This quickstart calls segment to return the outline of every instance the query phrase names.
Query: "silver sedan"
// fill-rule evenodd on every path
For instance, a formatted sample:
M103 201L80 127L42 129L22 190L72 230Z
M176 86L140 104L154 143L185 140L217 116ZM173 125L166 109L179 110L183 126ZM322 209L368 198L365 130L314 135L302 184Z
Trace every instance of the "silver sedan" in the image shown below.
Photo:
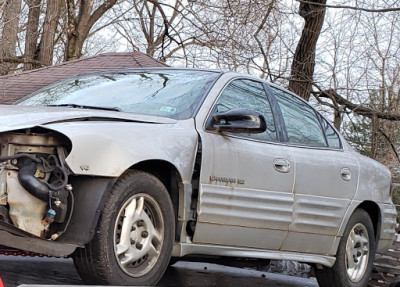
M80 276L89 284L152 285L159 281L167 267L179 257L190 260L225 261L232 265L249 266L264 265L268 259L292 260L313 264L320 286L364 286L369 278L375 253L384 252L392 244L397 213L391 199L391 174L384 166L357 153L323 116L306 102L281 87L247 75L212 71L163 68L109 72L78 76L52 85L22 99L13 106L0 106L0 244L12 248L55 256L72 256Z

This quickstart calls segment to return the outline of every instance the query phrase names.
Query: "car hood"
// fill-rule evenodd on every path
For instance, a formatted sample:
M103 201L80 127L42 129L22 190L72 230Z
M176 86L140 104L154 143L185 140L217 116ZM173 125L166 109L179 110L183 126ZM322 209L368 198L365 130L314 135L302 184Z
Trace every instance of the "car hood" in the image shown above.
M116 120L137 122L169 124L175 123L178 121L172 119L160 117L111 111L73 108L49 107L19 106L0 105L0 132L8 131L52 123L59 122L88 119Z

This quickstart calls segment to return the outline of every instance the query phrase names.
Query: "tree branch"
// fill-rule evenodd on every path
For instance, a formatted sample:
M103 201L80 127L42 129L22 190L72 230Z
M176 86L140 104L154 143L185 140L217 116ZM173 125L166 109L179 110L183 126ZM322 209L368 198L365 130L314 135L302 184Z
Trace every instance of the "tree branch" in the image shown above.
M46 66L46 65L39 61L30 59L25 59L24 56L17 56L19 57L11 58L3 58L0 60L0 64L2 62L12 63L21 64L30 64L42 66Z
M400 11L400 8L397 7L393 8L374 9L370 9L366 8L352 6L342 5L331 5L314 2L301 0L295 0L300 3L313 5L318 6L322 6L327 8L346 9L361 11L373 13L378 13L393 12Z
M100 18L106 12L116 4L117 0L107 0L97 8L90 17L88 21L87 26L91 28Z
M336 102L337 104L345 106L348 109L359 115L362 115L371 118L376 115L377 118L392 121L400 121L400 114L394 113L383 112L377 111L359 104L355 104L341 96L334 90L330 89L331 90L327 90L319 92L313 92L316 96L321 97L329 98Z
M378 131L383 135L390 145L396 157L400 164L400 158L393 143L390 139L389 137L382 129L378 128Z
M258 37L258 36L260 32L264 27L264 26L274 7L274 5L276 1L274 0L270 3L270 4L268 8L267 13L265 14L263 19L257 30L253 36L257 42L264 59L264 61L266 65L269 77L270 77L270 81L272 82L272 77L268 59L267 55L259 38Z

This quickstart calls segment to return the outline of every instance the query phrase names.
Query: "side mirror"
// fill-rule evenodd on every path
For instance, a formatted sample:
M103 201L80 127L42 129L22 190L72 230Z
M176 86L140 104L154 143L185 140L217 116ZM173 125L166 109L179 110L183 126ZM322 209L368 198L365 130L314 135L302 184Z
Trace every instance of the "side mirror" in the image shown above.
M219 132L244 133L263 133L266 129L266 122L264 116L260 113L255 111L243 109L235 109L222 113L217 114L213 116L212 128Z

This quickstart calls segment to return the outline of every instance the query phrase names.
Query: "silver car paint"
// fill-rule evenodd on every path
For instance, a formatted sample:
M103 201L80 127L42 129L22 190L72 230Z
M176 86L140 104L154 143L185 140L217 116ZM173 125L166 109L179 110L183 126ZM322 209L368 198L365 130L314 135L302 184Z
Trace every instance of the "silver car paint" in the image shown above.
M359 187L355 196L354 199L360 201L370 198L379 203L392 203L391 198L387 196L387 192L390 188L391 179L391 175L389 171L386 167L379 163L371 159L366 157L359 154L353 153L353 157L354 156L358 162L360 167L360 178Z
M390 171L383 165L358 153L354 149L343 137L340 133L338 133L343 145L343 151L350 160L352 156L357 161L359 173L357 186L357 190L354 197L351 201L346 213L343 218L341 226L332 246L332 251L328 254L336 254L339 243L345 229L348 221L355 210L357 208L365 201L370 201L374 202L379 206L380 214L380 221L378 224L378 228L380 227L377 245L377 253L385 252L391 245L394 237L396 222L396 218L397 212L390 196L391 176ZM387 204L381 204L380 200L381 200Z
M295 162L295 183L293 203L293 215L290 230L280 250L297 251L304 252L303 243L308 252L316 254L335 254L342 234L348 220L355 209L363 201L386 202L391 208L389 212L384 212L384 207L380 205L381 213L381 236L378 245L384 249L393 238L395 219L395 211L389 195L390 181L390 174L387 168L380 164L365 158L354 151L352 147L340 135L343 145L343 151L320 149L314 149L302 148L302 154L292 151L299 164ZM237 77L242 78L258 79L234 73L225 73L210 92L196 119L196 125L202 138L209 132L205 132L205 124L210 111L220 92L228 82ZM203 230L196 230L195 238L200 242L214 243L221 244L220 240L213 238L216 230L210 223L210 219L207 215L207 208L210 209L209 203L212 198L207 192L202 191L198 208L200 214L199 221L204 220ZM350 181L346 183L340 176L340 170L345 167L350 169L352 175ZM225 208L219 204L220 210L216 211L214 203L214 214L221 214L232 213L233 206L228 204ZM203 165L210 167L224 163L214 163L212 157L205 157ZM232 203L232 196L235 197L235 187L231 187L233 192L225 197L225 203ZM227 233L219 236L227 239L237 233L225 227ZM262 235L259 229L253 228L251 232L247 231L248 238L254 235ZM207 187L208 181L207 175L201 179L202 187ZM215 216L212 223L222 224L223 219ZM318 162L321 156L333 164L327 167L322 160ZM225 171L230 170L228 158L223 157L226 166ZM255 167L250 165L241 166L241 170L245 171ZM306 185L314 181L314 189L310 189ZM241 178L242 174L232 173L233 177ZM289 147L282 144L280 148L287 151ZM244 201L240 207L246 211L246 205ZM315 166L314 173L309 170L309 166ZM236 228L237 223L225 222ZM305 162L305 168L300 171L298 165L302 166ZM306 209L311 205L315 209L312 211ZM255 177L250 179L257 181L261 179ZM357 196L362 197L362 201L357 200ZM239 245L240 238L234 245ZM364 169L364 164L370 167ZM378 176L371 177L371 173ZM290 147L295 150L298 147ZM240 231L246 232L246 228ZM232 143L236 140L231 138ZM374 162L371 166L369 162ZM277 239L273 237L273 241Z
M358 188L346 215L343 220L343 223L339 232L339 235L343 234L347 222L354 210L364 201L374 201L379 207L380 213L379 236L379 240L377 243L377 253L385 252L391 245L395 234L395 228L396 224L397 212L390 196L389 193L391 182L391 173L385 166L371 159L361 155L352 149L347 147L348 153L352 155L358 162L360 175L359 178Z
M290 251L300 251L298 241L304 242L306 246L310 242L315 242L314 238L316 234L322 234L320 244L309 244L307 251L312 253L325 254L331 254L331 247L334 243L344 216L357 190L358 178L358 164L356 160L345 152L341 150L334 150L291 146L285 147L294 154L296 163L296 176L294 192L295 196L293 211L294 209L293 218L289 234L282 249ZM341 172L344 167L351 171L351 178L348 180L342 179ZM305 247L301 244L301 251ZM325 244L321 244L322 239Z
M380 232L380 239L377 245L377 252L379 253L383 253L391 246L393 241L393 237L395 236L395 229L396 223L397 213L396 209L393 204L379 204L380 209L382 212L382 220Z
M204 123L203 130L199 131L203 144L203 172L201 177L200 198L198 209L198 221L194 239L195 243L228 244L234 246L247 246L272 250L282 250L302 252L306 251L315 254L330 254L331 248L333 244L343 216L356 189L358 175L357 164L353 161L354 176L350 183L352 188L343 189L341 183L342 179L336 180L331 177L332 168L321 168L321 164L317 163L315 168L313 154L318 153L321 161L331 161L340 173L340 163L346 162L341 154L333 158L331 154L339 151L332 151L302 148L300 153L309 161L299 160L302 170L304 165L307 172L301 175L304 180L294 180L294 173L302 173L293 160L296 156L296 147L290 148L282 145L259 143L255 141L243 140L234 136L225 136L204 131ZM333 191L338 191L336 200L328 201L319 194L321 186L309 190L310 182L332 185ZM275 158L282 158L288 160L292 167L289 174L281 174L272 168ZM244 185L233 184L227 185L210 182L210 176L227 176L244 180ZM232 78L221 78L221 85L216 87L214 95L212 90L207 98L215 100L218 96L222 86L226 85ZM344 196L348 198L344 205L341 197L346 190L354 190L353 194ZM327 234L327 236L319 236L320 240L315 244L315 234ZM266 238L268 232L268 240L258 240L253 238ZM204 105L212 106L213 104L205 101ZM251 143L251 148L242 142ZM197 125L202 124L202 119ZM250 155L256 155L252 159Z
M209 108L217 98L222 88L233 78L228 75L223 75L211 91L203 105L207 107L200 112L196 119L197 126L202 143L202 171L200 181L200 189L198 211L198 219L193 242L197 243L228 244L232 246L250 247L274 250L279 250L288 232L291 221L293 204L294 167L287 173L280 173L274 170L273 159L286 158L293 164L292 157L278 145L272 145L267 150L264 143L233 136L223 136L217 133L205 131L204 122L208 115ZM236 183L228 183L211 181L210 177L226 177L234 179Z
M293 164L290 156L278 146L272 145L267 150L264 143L254 141L249 144L248 140L230 137L222 137L221 135L199 131L203 146L202 171L200 182L200 193L198 209L198 222L193 242L223 244L228 241L232 246L248 246L273 250L279 250L288 232L293 212L293 193L294 171L293 167L288 173L281 173L275 170L273 163L276 158L286 158ZM223 176L237 179L236 183L228 184L209 180L211 176ZM221 232L215 237L214 228L221 228ZM230 233L222 231L230 228ZM268 232L268 240L265 238ZM242 185L239 180L243 181Z
M118 177L126 170L135 164L143 161L152 160L162 160L170 163L176 167L179 172L183 182L187 184L191 180L197 146L197 134L195 130L193 120L189 120L176 122L175 124L162 124L134 123L97 121L89 122L50 124L45 127L57 131L69 137L73 144L72 151L66 159L67 164L75 174L84 174L88 175ZM88 144L95 142L95 145Z
M244 248L225 246L217 245L195 244L182 243L174 245L173 256L183 256L191 254L211 255L220 256L228 256L246 258L271 259L282 260L292 260L296 261L321 264L330 267L334 265L336 258L332 256L317 255L302 253L279 251L273 251L251 248Z
M36 107L18 106L0 105L0 113L1 117L0 128L0 132L25 128L54 122L72 120L76 119L91 118L118 119L128 121L132 121L158 123L175 123L176 121L172 119L150 116L116 112L112 111L81 109L46 107Z
M0 132L37 126L41 126L61 133L67 136L72 142L72 150L66 160L70 168L75 174L114 177L120 176L123 172L136 163L147 160L163 160L173 164L178 170L184 182L190 182L192 174L197 145L197 134L194 127L194 120L177 121L172 119L149 116L107 111L73 109L67 108L32 107L12 106L0 106L0 112L2 116L0 127ZM103 120L89 121L72 121L86 118L94 118ZM165 143L169 143L166 147Z

